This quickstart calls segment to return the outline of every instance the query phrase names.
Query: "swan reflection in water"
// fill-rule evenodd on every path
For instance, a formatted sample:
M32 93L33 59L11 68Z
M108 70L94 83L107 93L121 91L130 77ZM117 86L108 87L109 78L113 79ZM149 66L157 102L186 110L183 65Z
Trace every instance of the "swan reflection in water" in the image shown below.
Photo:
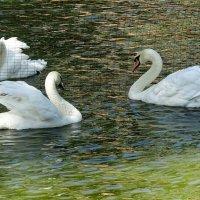
M133 118L137 121L139 127L143 128L142 129L146 128L147 130L158 131L167 133L168 132L175 132L173 133L182 132L188 132L188 133L192 132L196 132L200 130L200 109L198 108L173 107L167 106L163 106L151 104L148 104L143 102L132 100L130 100L131 113Z
M49 151L54 149L55 151L56 147L64 147L62 148L72 145L77 139L78 141L82 131L81 124L79 123L75 123L70 125L61 127L54 128L38 129L34 129L18 130L20 131L14 130L1 130L0 139L0 144L2 144L2 149L7 152L7 157L11 156L12 157L18 157L17 154L21 155L21 154L25 155L26 154L32 154L33 152L37 152L41 154L42 151ZM30 157L31 159L31 156L27 156ZM22 157L20 160L23 159Z

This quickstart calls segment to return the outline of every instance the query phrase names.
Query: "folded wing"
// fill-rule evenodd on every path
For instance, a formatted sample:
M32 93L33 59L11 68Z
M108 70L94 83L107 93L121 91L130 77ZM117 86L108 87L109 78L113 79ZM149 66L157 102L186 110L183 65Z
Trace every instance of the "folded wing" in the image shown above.
M22 81L2 81L4 82L0 82L0 103L2 104L9 110L13 113L15 113L21 117L43 121L50 121L61 117L60 113L55 106L51 103L49 99L42 94L39 90L34 87L29 85L26 83Z

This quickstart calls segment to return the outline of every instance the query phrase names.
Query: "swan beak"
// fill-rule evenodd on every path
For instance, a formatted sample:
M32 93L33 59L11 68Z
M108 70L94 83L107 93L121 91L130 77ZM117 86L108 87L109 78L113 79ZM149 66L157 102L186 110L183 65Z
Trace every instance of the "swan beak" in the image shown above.
M134 72L140 65L140 62L139 57L141 56L137 56L136 58L135 56L133 63L133 67L132 71Z

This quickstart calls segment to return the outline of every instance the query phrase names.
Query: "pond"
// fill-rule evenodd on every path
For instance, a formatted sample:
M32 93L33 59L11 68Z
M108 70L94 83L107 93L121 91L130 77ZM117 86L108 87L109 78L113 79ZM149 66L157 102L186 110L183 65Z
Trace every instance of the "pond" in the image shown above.
M55 70L60 72L66 85L66 91L60 91L62 96L78 108L83 116L83 122L58 128L16 131L12 130L0 130L0 199L19 200L27 199L52 200L98 199L107 200L147 200L151 199L160 200L167 199L174 200L199 200L200 180L200 112L198 108L193 109L174 107L158 106L128 99L128 92L131 85L146 69L142 68L133 74L131 70L133 52L146 48L153 48L161 54L164 64L164 68L157 81L174 71L200 63L199 38L200 33L199 24L200 19L199 6L199 0L168 0L152 1L137 0L133 1L123 0L100 0L32 1L19 0L13 1L0 0L0 18L1 22L0 37L17 37L32 47L25 52L35 59L42 58L48 62L48 66L40 75L24 79L23 80L39 89L44 93L44 80L49 71ZM0 110L5 110L1 105Z

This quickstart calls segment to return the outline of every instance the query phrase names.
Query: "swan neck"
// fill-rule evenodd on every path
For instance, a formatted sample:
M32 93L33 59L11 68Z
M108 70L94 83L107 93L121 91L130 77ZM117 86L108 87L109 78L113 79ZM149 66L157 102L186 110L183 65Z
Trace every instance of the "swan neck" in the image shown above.
M64 117L70 117L68 116L75 117L79 117L80 119L82 118L80 113L73 105L68 102L63 98L60 95L57 90L56 85L54 80L50 79L47 78L45 82L45 87L46 93L51 102L52 102Z
M159 54L157 54L150 60L152 63L152 64L149 70L145 73L134 83L130 89L129 93L129 97L131 97L135 95L140 93L156 79L160 73L162 69L162 60Z
M53 104L55 102L56 104L57 99L58 99L62 98L58 92L55 84L48 84L48 80L45 84L45 89L48 97Z
M45 82L45 87L46 93L51 102L60 110L59 108L62 106L60 105L64 103L62 102L66 102L65 101L60 95L57 90L55 82L52 80L47 78Z

